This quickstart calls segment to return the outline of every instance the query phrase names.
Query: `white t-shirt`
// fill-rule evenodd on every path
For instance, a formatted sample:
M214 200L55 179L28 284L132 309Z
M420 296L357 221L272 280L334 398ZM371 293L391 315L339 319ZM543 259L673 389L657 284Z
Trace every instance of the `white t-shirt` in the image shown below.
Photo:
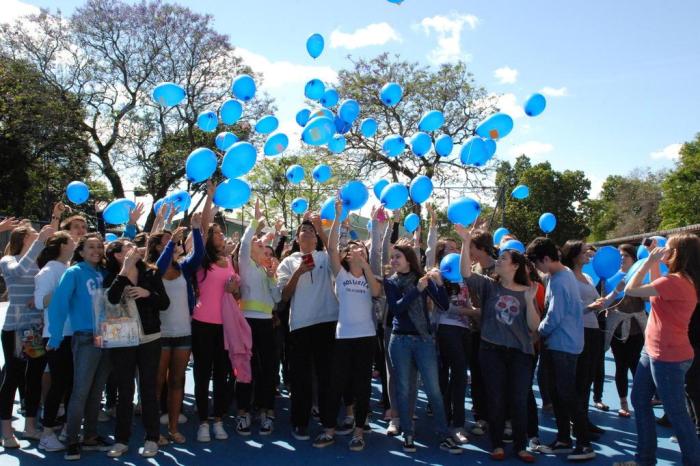
M48 306L44 307L44 298L49 295L52 295L56 289L63 274L67 269L67 264L53 260L47 263L37 274L34 279L35 283L34 295L35 309L44 310L44 315L43 338L49 338L50 336L48 331L49 327ZM64 323L63 336L72 336L73 332L71 326L69 317Z
M336 330L336 339L343 339L367 337L376 335L371 293L365 276L356 277L341 267L335 280L335 292L339 302L339 312Z
M188 304L187 285L184 277L181 272L177 278L170 280L163 278L162 282L170 301L169 307L164 311L160 312L161 329L160 333L162 337L179 337L191 335L191 321Z

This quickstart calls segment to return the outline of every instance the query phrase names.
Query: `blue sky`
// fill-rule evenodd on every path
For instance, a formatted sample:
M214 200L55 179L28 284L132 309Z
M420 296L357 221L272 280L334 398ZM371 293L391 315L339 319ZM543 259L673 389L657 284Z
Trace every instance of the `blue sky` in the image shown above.
M498 155L506 160L523 151L537 161L548 159L556 169L583 169L597 189L608 174L625 174L636 167L671 168L680 144L700 132L700 88L700 35L697 30L700 1L612 1L498 0L448 1L406 0L399 7L384 0L322 1L314 0L279 0L262 2L213 0L179 1L198 12L213 14L217 30L228 35L250 65L268 75L264 87L277 101L283 130L298 131L292 118L303 102L303 85L310 77L332 80L336 71L349 65L346 55L372 57L386 50L429 65L466 58L478 84L501 96L502 108L517 119L513 133L499 143ZM82 0L5 0L1 20L36 6L60 9L69 14ZM548 109L538 118L523 117L519 107L530 93L544 90L548 95ZM326 37L326 51L315 61L305 51L305 39L315 31Z

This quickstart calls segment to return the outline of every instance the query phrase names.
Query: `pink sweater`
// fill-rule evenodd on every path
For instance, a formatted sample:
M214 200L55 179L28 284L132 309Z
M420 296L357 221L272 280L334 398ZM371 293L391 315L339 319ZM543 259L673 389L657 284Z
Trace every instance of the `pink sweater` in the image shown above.
M251 360L252 352L252 335L250 327L241 311L237 302L230 293L226 293L223 298L223 319L224 343L230 359L236 379L242 383L252 383L252 378Z
M215 264L212 265L212 269L207 271L201 268L198 271L196 276L199 293L192 317L195 320L206 323L219 324L223 324L222 315L223 296L227 294L225 288L230 279L241 281L233 268L229 259L226 267L221 267Z

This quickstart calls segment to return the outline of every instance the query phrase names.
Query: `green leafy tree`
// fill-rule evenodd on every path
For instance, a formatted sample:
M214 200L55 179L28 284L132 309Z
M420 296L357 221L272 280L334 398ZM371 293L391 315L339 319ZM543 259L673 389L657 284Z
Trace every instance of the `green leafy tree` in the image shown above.
M668 175L662 184L663 195L659 209L662 219L662 228L673 228L700 223L700 133L698 133L693 141L687 142L681 147L680 156L674 169Z

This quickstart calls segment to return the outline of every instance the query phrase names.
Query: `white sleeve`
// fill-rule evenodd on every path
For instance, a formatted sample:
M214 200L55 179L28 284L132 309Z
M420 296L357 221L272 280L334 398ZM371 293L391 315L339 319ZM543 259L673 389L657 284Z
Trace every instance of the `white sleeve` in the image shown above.
M55 277L56 273L49 268L45 267L44 266L34 278L35 283L34 298L34 304L36 309L40 310L44 310L44 298L53 293L58 283L56 279L61 277Z

